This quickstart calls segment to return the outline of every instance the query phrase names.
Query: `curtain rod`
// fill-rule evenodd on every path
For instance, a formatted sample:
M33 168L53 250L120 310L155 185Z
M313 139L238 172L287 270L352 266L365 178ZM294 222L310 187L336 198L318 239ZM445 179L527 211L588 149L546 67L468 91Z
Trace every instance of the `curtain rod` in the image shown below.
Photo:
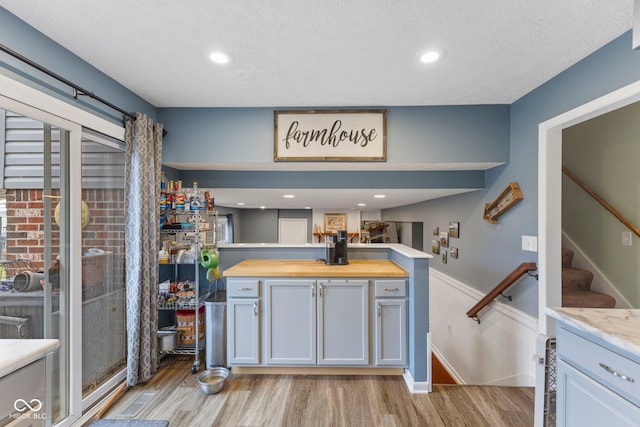
M93 99L124 115L129 117L134 120L136 120L135 114L126 111L85 89L77 85L72 82L48 69L33 61L14 51L2 44L0 44L0 49L6 53L42 72L67 85L74 89L73 96L76 100L78 95L83 95L88 96Z

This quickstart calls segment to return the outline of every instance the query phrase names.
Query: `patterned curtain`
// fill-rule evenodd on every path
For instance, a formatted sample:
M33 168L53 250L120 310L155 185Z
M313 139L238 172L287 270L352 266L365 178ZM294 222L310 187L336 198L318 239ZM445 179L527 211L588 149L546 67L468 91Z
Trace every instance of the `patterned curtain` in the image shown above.
M125 163L125 192L126 292L126 311L128 356L127 365L127 385L132 386L149 380L156 373L158 362L157 334L158 320L157 302L158 290L158 256L157 245L159 229L159 199L160 193L162 138L163 125L156 123L144 114L136 113L136 121L126 117L125 128L126 156Z

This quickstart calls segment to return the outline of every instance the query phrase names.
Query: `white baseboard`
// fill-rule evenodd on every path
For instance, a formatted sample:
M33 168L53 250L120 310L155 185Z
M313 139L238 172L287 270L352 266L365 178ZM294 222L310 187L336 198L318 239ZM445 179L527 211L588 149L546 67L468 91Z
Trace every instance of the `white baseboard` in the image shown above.
M409 370L405 370L403 377L408 388L411 394L427 394L431 392L431 382L415 382Z
M431 351L432 347L431 342L431 334L430 331L427 335L427 364L428 380L425 382L416 382L408 369L405 369L403 377L407 386L409 390L412 394L426 394L432 392L432 374Z
M432 348L436 355L457 382L461 384L516 386L535 386L535 361L537 330L537 319L497 300L482 314L480 324L466 316L466 312L485 295L475 289L434 269L430 269L430 315L430 332L432 336Z

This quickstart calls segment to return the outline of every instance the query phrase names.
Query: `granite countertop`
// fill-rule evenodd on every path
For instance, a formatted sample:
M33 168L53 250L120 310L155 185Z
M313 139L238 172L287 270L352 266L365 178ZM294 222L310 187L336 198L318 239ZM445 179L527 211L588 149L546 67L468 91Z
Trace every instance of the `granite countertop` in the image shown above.
M0 378L5 376L43 357L49 353L57 350L60 346L59 340L55 339L0 339Z
M601 339L606 342L636 355L640 358L640 309L613 309L591 308L577 308L563 307L561 308L549 308L545 309L545 313L558 320Z

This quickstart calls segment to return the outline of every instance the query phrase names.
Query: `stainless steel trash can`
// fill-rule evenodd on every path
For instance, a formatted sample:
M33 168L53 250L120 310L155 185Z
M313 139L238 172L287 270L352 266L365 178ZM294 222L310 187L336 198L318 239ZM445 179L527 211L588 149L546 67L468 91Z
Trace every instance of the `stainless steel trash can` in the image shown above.
M226 366L226 293L222 290L214 293L205 300L206 342L206 369L213 367Z

